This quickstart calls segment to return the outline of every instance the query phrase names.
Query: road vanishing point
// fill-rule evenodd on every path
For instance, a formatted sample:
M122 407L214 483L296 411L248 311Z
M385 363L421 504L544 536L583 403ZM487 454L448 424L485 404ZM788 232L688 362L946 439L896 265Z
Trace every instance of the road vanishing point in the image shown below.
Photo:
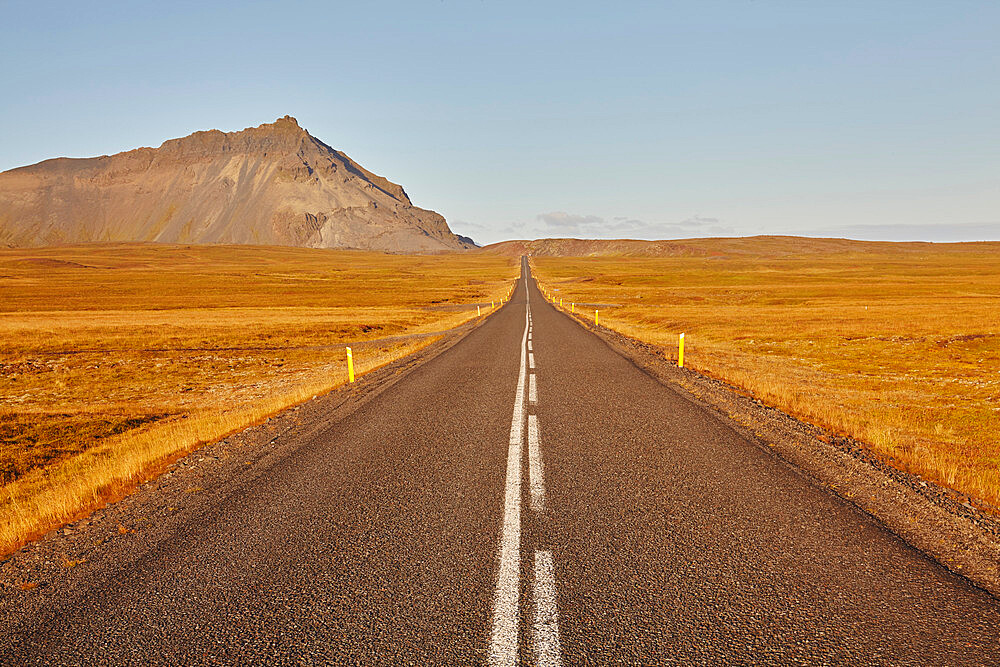
M872 518L741 435L723 418L645 373L543 299L524 262L511 301L459 341L366 400L347 416L327 421L271 459L224 485L213 502L165 532L137 533L128 558L98 560L41 609L0 618L0 663L8 665L61 664L370 664L374 665L779 664L879 664L952 665L1000 663L1000 602L908 545Z

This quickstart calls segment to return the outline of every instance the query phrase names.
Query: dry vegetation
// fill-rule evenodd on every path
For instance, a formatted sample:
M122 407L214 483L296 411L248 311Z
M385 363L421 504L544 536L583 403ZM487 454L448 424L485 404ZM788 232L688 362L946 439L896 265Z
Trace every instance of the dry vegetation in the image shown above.
M685 365L731 382L783 411L863 441L888 462L1000 507L1000 248L1000 244L884 244L796 242L788 239L749 239L740 241L708 240L690 244L701 256L654 257L532 258L533 269L543 287L591 320L599 303L601 325L661 347L665 356L676 361L678 332L686 332Z
M486 255L399 256L347 251L223 246L98 245L0 252L0 554L121 494L184 453L258 421L286 407L346 382L345 344L354 344L356 369L360 374L432 343L435 334L476 318L476 303L488 303L506 293L519 271L515 260Z

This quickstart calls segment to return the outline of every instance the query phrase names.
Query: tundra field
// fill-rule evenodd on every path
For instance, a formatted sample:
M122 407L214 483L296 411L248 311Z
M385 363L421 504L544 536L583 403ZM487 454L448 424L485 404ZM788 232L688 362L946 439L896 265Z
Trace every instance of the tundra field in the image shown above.
M362 373L417 350L440 338L435 334L475 319L477 307L505 295L519 271L517 259L479 254L408 256L348 251L224 246L101 245L0 251L0 517L0 555L36 536L123 493L184 453L346 382L345 344L353 344L357 372Z
M886 462L1000 507L1000 269L1000 243L887 244L774 238L681 241L668 257L534 257L530 262L541 285L568 312L575 301L577 317L593 321L595 307L600 311L600 325L659 347L668 359L676 360L678 333L686 333L685 366L724 380L797 417L864 442Z

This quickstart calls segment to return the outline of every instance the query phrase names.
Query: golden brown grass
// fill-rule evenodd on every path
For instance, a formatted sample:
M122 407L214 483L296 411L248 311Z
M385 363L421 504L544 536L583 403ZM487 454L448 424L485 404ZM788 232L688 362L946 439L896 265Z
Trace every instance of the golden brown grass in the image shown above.
M710 240L699 242L705 256L660 257L534 258L532 264L542 286L568 308L577 301L577 312L592 321L595 304L599 304L601 325L661 347L666 358L676 360L678 333L686 332L686 365L736 384L767 403L806 420L863 441L888 462L1000 507L1000 256L1000 244L908 245L845 243L797 248L786 238L779 253L762 238L755 252L754 240L715 247Z
M223 246L100 245L0 251L0 532L0 554L123 493L183 454L346 382L345 344L352 344L358 375L427 346L443 332L476 318L476 306L504 296L518 273L516 260L480 255L399 256L349 251Z

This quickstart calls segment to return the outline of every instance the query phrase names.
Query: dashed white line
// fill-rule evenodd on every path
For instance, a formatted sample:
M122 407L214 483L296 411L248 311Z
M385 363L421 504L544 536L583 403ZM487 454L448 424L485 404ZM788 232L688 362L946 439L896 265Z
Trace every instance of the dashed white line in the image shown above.
M534 600L533 645L536 665L540 667L559 667L561 663L555 581L552 555L551 551L535 551L535 560L533 596Z
M519 657L520 616L521 522L521 463L525 428L527 424L528 468L532 511L544 512L545 502L544 474L538 416L526 413L525 390L530 404L537 403L536 374L527 370L536 368L531 344L531 313L528 305L525 316L525 327L521 342L520 364L509 439L504 501L504 514L499 553L499 569L494 600L493 623L489 654L489 665L512 667L518 664ZM534 609L531 643L535 664L544 667L561 667L556 589L552 551L535 551L534 574L532 596Z
M526 312L525 328L521 343L520 368L510 431L504 502L504 515L499 557L499 569L495 594L493 620L489 658L489 665L512 666L518 663L519 612L521 495L521 453L525 420L524 394L526 375L526 343L528 332L528 312Z
M528 415L527 423L528 427L528 444L529 480L531 507L534 511L543 511L545 503L544 468L541 453L541 446L537 415Z

